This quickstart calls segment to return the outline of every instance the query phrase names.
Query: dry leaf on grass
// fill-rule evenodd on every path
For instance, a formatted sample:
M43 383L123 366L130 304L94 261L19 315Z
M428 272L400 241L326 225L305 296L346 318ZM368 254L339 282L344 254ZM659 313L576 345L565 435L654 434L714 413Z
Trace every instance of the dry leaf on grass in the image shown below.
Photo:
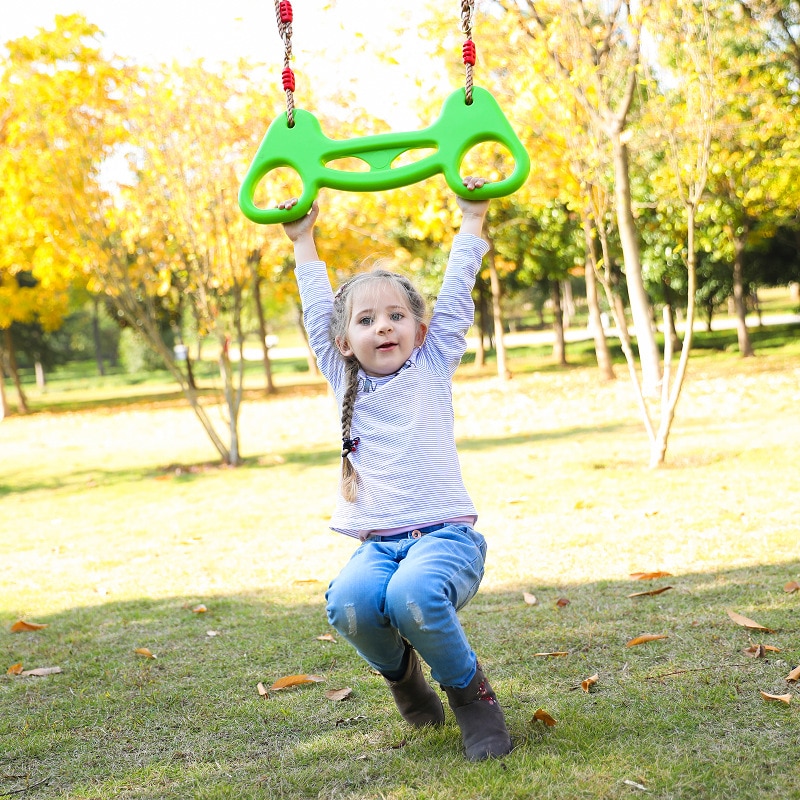
M626 643L626 647L631 647L636 646L653 641L668 638L668 636L663 634L643 634L632 639Z
M156 657L149 649L144 647L134 649L135 654L150 659L155 659Z
M567 598L566 597L562 597L557 599L555 603L557 607L561 608L565 607L570 604L571 601Z
M60 674L63 670L59 667L42 667L29 670L22 671L18 673L20 677L42 677L54 674Z
M31 623L23 620L19 620L11 626L10 630L12 633L32 631L36 631L47 627L47 624Z
M781 652L780 648L769 645L757 644L759 645L753 645L743 650L744 654L756 658L764 658L767 652L774 652L778 653Z
M627 595L628 598L631 598L647 596L655 596L674 588L671 586L664 587L647 591L638 592Z
M8 668L6 674L13 675L19 675L22 671L23 667L22 666L22 662L18 662Z
M631 573L629 577L638 580L651 580L666 577L672 577L671 573L664 571L655 571L651 572L639 572Z
M270 694L262 682L259 682L256 687L259 695L264 698L268 698Z
M335 643L337 642L336 638L330 633L326 633L316 637L317 640Z
M649 791L646 786L638 782L627 779L623 779L622 783L633 788L646 792Z
M785 680L788 682L796 682L800 681L800 666L796 666L786 677Z
M776 701L784 703L788 705L791 701L792 695L788 693L783 695L776 695L767 693L763 691L759 691L762 697L765 701Z
M737 624L750 629L759 630L770 633L774 632L773 630L762 625L756 622L755 621L735 612L728 610L727 613L730 618Z
M204 613L208 611L207 607L203 604L200 604L191 609L193 613L200 614L200 613Z
M525 603L529 605L534 606L538 604L538 600L534 594L527 592L523 592L523 598Z
M543 652L535 653L533 657L561 657L570 655L568 651L552 651L550 652Z
M792 593L800 591L800 584L796 581L792 581L787 583L784 587L784 591L787 593Z
M330 700L335 701L342 701L348 699L352 694L352 688L348 687L335 690L330 690L325 692L325 697Z
M272 690L279 690L310 683L322 682L325 680L322 676L310 674L296 674L283 677L277 680L270 688Z
M536 710L533 716L532 722L538 721L543 722L546 726L551 727L557 725L557 721L547 712L540 708Z
M595 674L588 678L584 679L581 683L581 687L585 693L589 693L591 688L599 679L599 674L595 673Z

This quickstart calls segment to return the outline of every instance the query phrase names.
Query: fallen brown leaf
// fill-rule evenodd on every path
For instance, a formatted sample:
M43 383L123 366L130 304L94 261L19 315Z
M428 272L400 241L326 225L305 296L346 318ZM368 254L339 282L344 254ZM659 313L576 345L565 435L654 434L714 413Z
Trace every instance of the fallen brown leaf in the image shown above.
M595 674L581 682L581 687L585 693L589 693L590 689L599 679L599 676L596 672Z
M22 662L18 662L8 668L6 674L13 675L19 675L22 671Z
M204 613L208 611L207 607L203 604L200 604L191 609L193 613L198 613L196 614Z
M759 645L753 645L743 650L744 653L750 657L761 658L765 657L767 652L781 652L780 648L769 645L757 644Z
M553 651L551 652L543 652L535 653L533 657L561 657L570 655L568 651Z
M557 598L556 605L561 608L565 607L570 604L571 601L567 598L566 597L562 597L558 599Z
M631 573L630 577L637 580L651 580L666 577L672 577L671 573L664 571L655 571L651 572L639 572Z
M155 659L156 657L149 649L145 647L137 648L134 651L136 654L149 659Z
M23 620L19 620L11 626L10 631L13 633L29 631L36 631L47 627L47 624L31 623Z
M787 593L792 593L800 591L800 584L796 581L792 581L787 583L784 587L784 591Z
M348 699L352 694L352 688L348 687L336 690L330 690L325 692L325 697L330 700L335 701L342 701Z
M547 712L540 708L536 710L533 716L532 721L538 721L543 722L546 726L551 727L557 725L557 721Z
M775 701L782 702L788 705L791 701L792 695L788 693L783 695L776 695L767 693L763 691L759 691L762 697L765 701Z
M637 646L652 641L669 638L667 635L659 634L655 635L649 634L643 634L632 639L626 643L627 647Z
M523 592L523 598L525 603L532 606L538 605L538 600L534 594L527 592Z
M317 640L335 643L337 642L336 638L330 633L326 633L316 637Z
M764 631L772 634L774 631L736 612L728 610L727 611L728 616L737 624L746 628Z
M638 592L627 595L628 598L632 598L646 596L655 596L674 588L671 586L664 587L647 591Z
M258 693L261 697L268 698L270 694L262 682L259 682L256 687Z
M59 667L43 667L19 672L20 677L42 677L54 674L60 674L63 670Z
M788 682L795 682L800 681L800 665L792 669L785 679Z
M279 690L293 687L299 685L324 681L323 677L317 675L307 674L296 674L283 677L277 680L270 688L272 690Z

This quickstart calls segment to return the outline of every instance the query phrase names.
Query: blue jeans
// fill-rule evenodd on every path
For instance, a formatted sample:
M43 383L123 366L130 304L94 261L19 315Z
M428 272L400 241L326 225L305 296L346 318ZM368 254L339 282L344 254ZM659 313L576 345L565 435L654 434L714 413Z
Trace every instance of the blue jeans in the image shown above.
M477 592L483 576L486 547L484 537L467 524L448 524L415 539L410 533L368 540L361 544L341 572L331 583L326 594L328 619L331 624L376 671L394 676L400 671L405 650L404 638L410 643L431 668L432 677L443 686L465 688L476 672L476 656L470 647L457 614Z

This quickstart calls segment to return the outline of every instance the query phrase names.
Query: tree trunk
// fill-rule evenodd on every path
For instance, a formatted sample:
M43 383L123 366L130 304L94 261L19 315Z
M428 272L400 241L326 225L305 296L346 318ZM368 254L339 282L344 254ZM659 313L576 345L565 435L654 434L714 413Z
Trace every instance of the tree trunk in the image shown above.
M629 299L640 359L643 394L648 397L656 396L661 379L660 360L652 323L652 311L643 280L636 226L633 218L627 145L623 142L619 131L612 136L615 183L615 202L617 222L623 255Z
M34 363L34 367L36 383L37 387L42 390L46 388L46 377L43 365L41 361L37 358Z
M606 380L612 380L616 378L602 320L597 287L597 277L595 273L595 267L599 262L592 224L588 213L584 212L582 216L582 224L587 252L585 268L585 276L587 303L589 316L589 329L592 333L593 337L597 362L602 378Z
M100 333L99 312L99 305L100 301L98 296L94 294L93 301L92 330L96 362L99 376L105 376L105 370L102 349L102 342Z
M498 377L502 380L510 379L510 373L507 368L501 305L501 287L496 267L494 246L492 245L487 255L492 296L492 310Z
M754 353L750 339L746 321L746 307L744 285L744 252L747 233L742 236L734 236L733 294L737 328L737 333L739 350L742 357L752 357Z
M554 333L553 356L555 361L561 366L567 366L564 330L564 323L561 292L561 283L557 280L551 280L550 285L554 316Z
M266 385L265 392L267 396L275 393L275 387L273 379L271 360L269 353L269 347L267 343L267 332L265 318L261 298L261 288L262 278L257 269L254 270L253 287L254 300L257 314L259 337L262 350L262 356L266 379Z
M10 328L4 329L5 348L9 371L17 391L19 400L19 413L24 414L29 414L29 409L24 391L22 386L15 354L13 339Z
M0 345L0 421L11 414L9 409L5 386L4 351L2 345Z
M476 305L477 315L477 337L475 361L475 366L480 367L485 366L486 360L485 337L485 332L488 324L485 294L482 285L477 287L478 301Z

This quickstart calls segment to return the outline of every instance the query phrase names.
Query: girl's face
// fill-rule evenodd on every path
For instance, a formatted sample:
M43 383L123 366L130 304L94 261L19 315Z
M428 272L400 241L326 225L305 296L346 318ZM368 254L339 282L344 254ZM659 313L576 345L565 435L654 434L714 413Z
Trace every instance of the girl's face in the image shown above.
M409 358L414 348L422 345L428 328L424 323L418 323L410 309L405 293L388 282L381 281L356 287L352 299L351 314L345 339L337 339L336 344L343 356L356 358L366 374L375 377L383 377L399 371Z

